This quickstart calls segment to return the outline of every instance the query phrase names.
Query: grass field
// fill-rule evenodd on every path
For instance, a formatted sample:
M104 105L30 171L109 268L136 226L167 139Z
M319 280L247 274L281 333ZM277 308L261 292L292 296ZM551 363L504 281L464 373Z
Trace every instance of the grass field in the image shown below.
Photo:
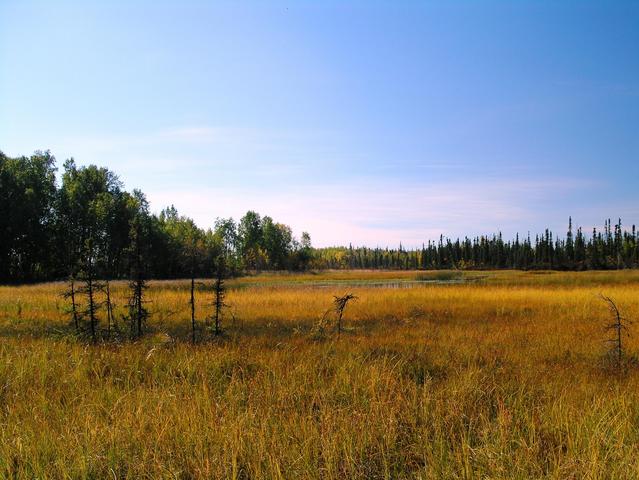
M639 370L632 356L639 351L639 325L630 326L627 367L621 374L612 369L606 355L608 311L598 294L613 296L627 317L639 320L639 271L568 273L542 272L327 272L319 274L265 274L230 280L224 337L189 345L188 282L152 281L148 292L151 333L137 343L87 345L72 336L61 284L0 287L0 478L320 478L324 479L367 478L639 478ZM324 330L316 328L335 294L354 293L360 298L346 308L344 333L338 338L328 324ZM198 320L210 313L211 293L201 286L198 296ZM123 312L125 283L114 287L119 314Z

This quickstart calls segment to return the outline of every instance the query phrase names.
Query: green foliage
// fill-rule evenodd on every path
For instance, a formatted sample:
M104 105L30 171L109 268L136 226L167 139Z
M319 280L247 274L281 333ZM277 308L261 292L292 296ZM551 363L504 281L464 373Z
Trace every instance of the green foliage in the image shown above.
M54 204L56 191L55 182L55 158L48 152L37 151L30 157L8 158L0 151L0 279L14 279L45 278L54 260L52 254L52 234L55 222Z
M489 269L531 269L576 270L639 268L639 239L634 224L629 231L622 228L621 220L612 228L610 220L606 220L603 234L594 229L591 237L587 238L579 228L573 239L571 218L566 239L560 239L547 229L533 240L529 237L521 241L518 235L513 241L504 241L501 234L453 240L441 237L438 242L429 242L420 249L406 250L401 246L397 249L338 247L315 249L311 264L312 268L351 269L391 269L395 270L470 269L482 270Z
M213 229L203 230L172 206L165 209L158 215L151 214L142 192L126 192L117 175L106 168L93 165L80 167L72 159L65 161L61 185L57 187L55 177L55 158L48 152L34 152L31 157L9 158L0 152L0 282L33 281L75 277L86 268L87 242L91 240L94 277L107 280L127 277L131 271L127 252L131 243L131 226L137 216L144 219L144 274L148 278L214 277L215 259L223 254L228 276L235 276L245 271L326 269L391 269L395 270L468 269L540 269L571 270L635 268L639 266L639 241L635 226L624 230L620 219L614 226L608 219L602 232L595 229L588 237L570 219L566 236L563 240L548 230L534 238L504 240L501 234L452 240L443 236L416 249L395 248L337 247L312 249L309 233L304 232L298 242L290 227L253 211L248 212L236 223L232 218L218 218Z
M305 269L310 259L310 238L305 237L301 245L294 239L290 227L249 211L237 225L233 219L217 219L214 229L202 230L191 219L180 215L172 205L157 215L150 214L148 204L141 191L126 192L117 175L106 168L93 165L78 167L72 158L64 162L61 185L57 188L55 176L55 158L48 152L37 152L31 157L9 158L0 152L0 281L28 281L78 277L87 267L87 257L92 259L91 267L95 277L108 280L126 277L130 274L130 252L133 222L144 224L144 272L147 277L176 278L191 276L212 277L215 273L215 258L224 254L228 274L235 275L246 269ZM90 243L92 250L89 255L86 248Z

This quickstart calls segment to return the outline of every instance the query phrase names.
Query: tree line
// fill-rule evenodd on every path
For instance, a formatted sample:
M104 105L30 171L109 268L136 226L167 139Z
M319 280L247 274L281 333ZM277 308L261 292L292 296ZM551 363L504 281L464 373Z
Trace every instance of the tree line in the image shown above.
M575 270L639 268L639 240L635 225L625 231L620 218L614 226L609 219L601 232L594 228L589 236L585 235L581 228L573 229L572 219L569 219L567 232L564 238L560 238L547 229L543 234L521 239L518 234L514 240L505 241L500 234L452 240L441 236L437 242L430 241L417 249L396 248L334 247L314 250L313 268L351 269L535 269Z
M180 215L173 206L164 209L158 215L151 213L145 195L140 190L126 191L118 176L107 168L95 166L78 166L72 158L64 162L59 186L56 177L56 161L52 153L39 151L28 157L9 158L0 151L0 282L38 281L81 277L105 280L124 278L159 278L214 277L221 256L228 276L247 270L277 269L298 270L307 268L312 254L310 236L304 232L299 240L295 238L290 227L250 210L237 222L230 218L218 218L211 229L200 229L191 218Z
M116 174L104 167L76 165L73 159L64 162L59 186L56 177L56 161L51 152L38 152L28 157L9 158L0 151L0 282L37 281L91 276L96 279L169 278L215 277L222 256L227 275L236 275L246 271L324 269L550 269L573 270L634 268L639 267L639 244L635 226L625 230L620 219L615 225L608 219L602 231L595 229L587 235L569 221L567 232L562 239L548 230L539 235L505 241L500 234L460 239L440 238L415 249L352 247L312 248L310 236L304 232L299 240L294 237L290 227L250 210L237 222L231 218L218 218L213 228L204 230L171 206L156 214L151 213L145 195L139 190L127 192Z

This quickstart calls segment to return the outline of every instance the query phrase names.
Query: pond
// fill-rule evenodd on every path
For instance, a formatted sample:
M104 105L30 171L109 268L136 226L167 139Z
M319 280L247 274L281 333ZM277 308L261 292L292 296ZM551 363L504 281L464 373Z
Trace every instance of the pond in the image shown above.
M400 279L378 280L333 280L285 281L263 282L249 282L238 285L235 285L229 288L258 288L287 287L324 288L347 287L386 288L402 289L405 288L412 288L435 285L456 285L474 283L485 279L487 276L473 276L471 277L462 277L442 279Z

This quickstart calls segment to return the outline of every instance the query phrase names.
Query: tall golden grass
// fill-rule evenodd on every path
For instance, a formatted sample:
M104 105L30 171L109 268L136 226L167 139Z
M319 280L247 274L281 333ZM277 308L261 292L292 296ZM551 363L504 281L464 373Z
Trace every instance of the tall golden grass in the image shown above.
M148 294L152 333L137 343L87 345L71 336L60 283L0 288L0 478L638 478L639 472L639 370L633 362L639 331L628 339L628 368L619 374L607 363L604 326L610 315L598 294L602 292L614 298L627 317L639 319L639 272L544 273L492 272L465 274L481 278L466 284L425 284L403 288L400 280L451 278L440 273L392 272L331 272L314 275L259 275L230 281L224 337L192 345L188 343L190 323L187 282L152 282ZM321 334L315 328L336 295L349 291L360 297L345 312L345 330L339 339L328 330ZM203 288L198 294L198 321L210 312L211 294ZM124 312L125 284L114 286L118 315ZM389 280L390 286L332 283L336 280L380 281Z

